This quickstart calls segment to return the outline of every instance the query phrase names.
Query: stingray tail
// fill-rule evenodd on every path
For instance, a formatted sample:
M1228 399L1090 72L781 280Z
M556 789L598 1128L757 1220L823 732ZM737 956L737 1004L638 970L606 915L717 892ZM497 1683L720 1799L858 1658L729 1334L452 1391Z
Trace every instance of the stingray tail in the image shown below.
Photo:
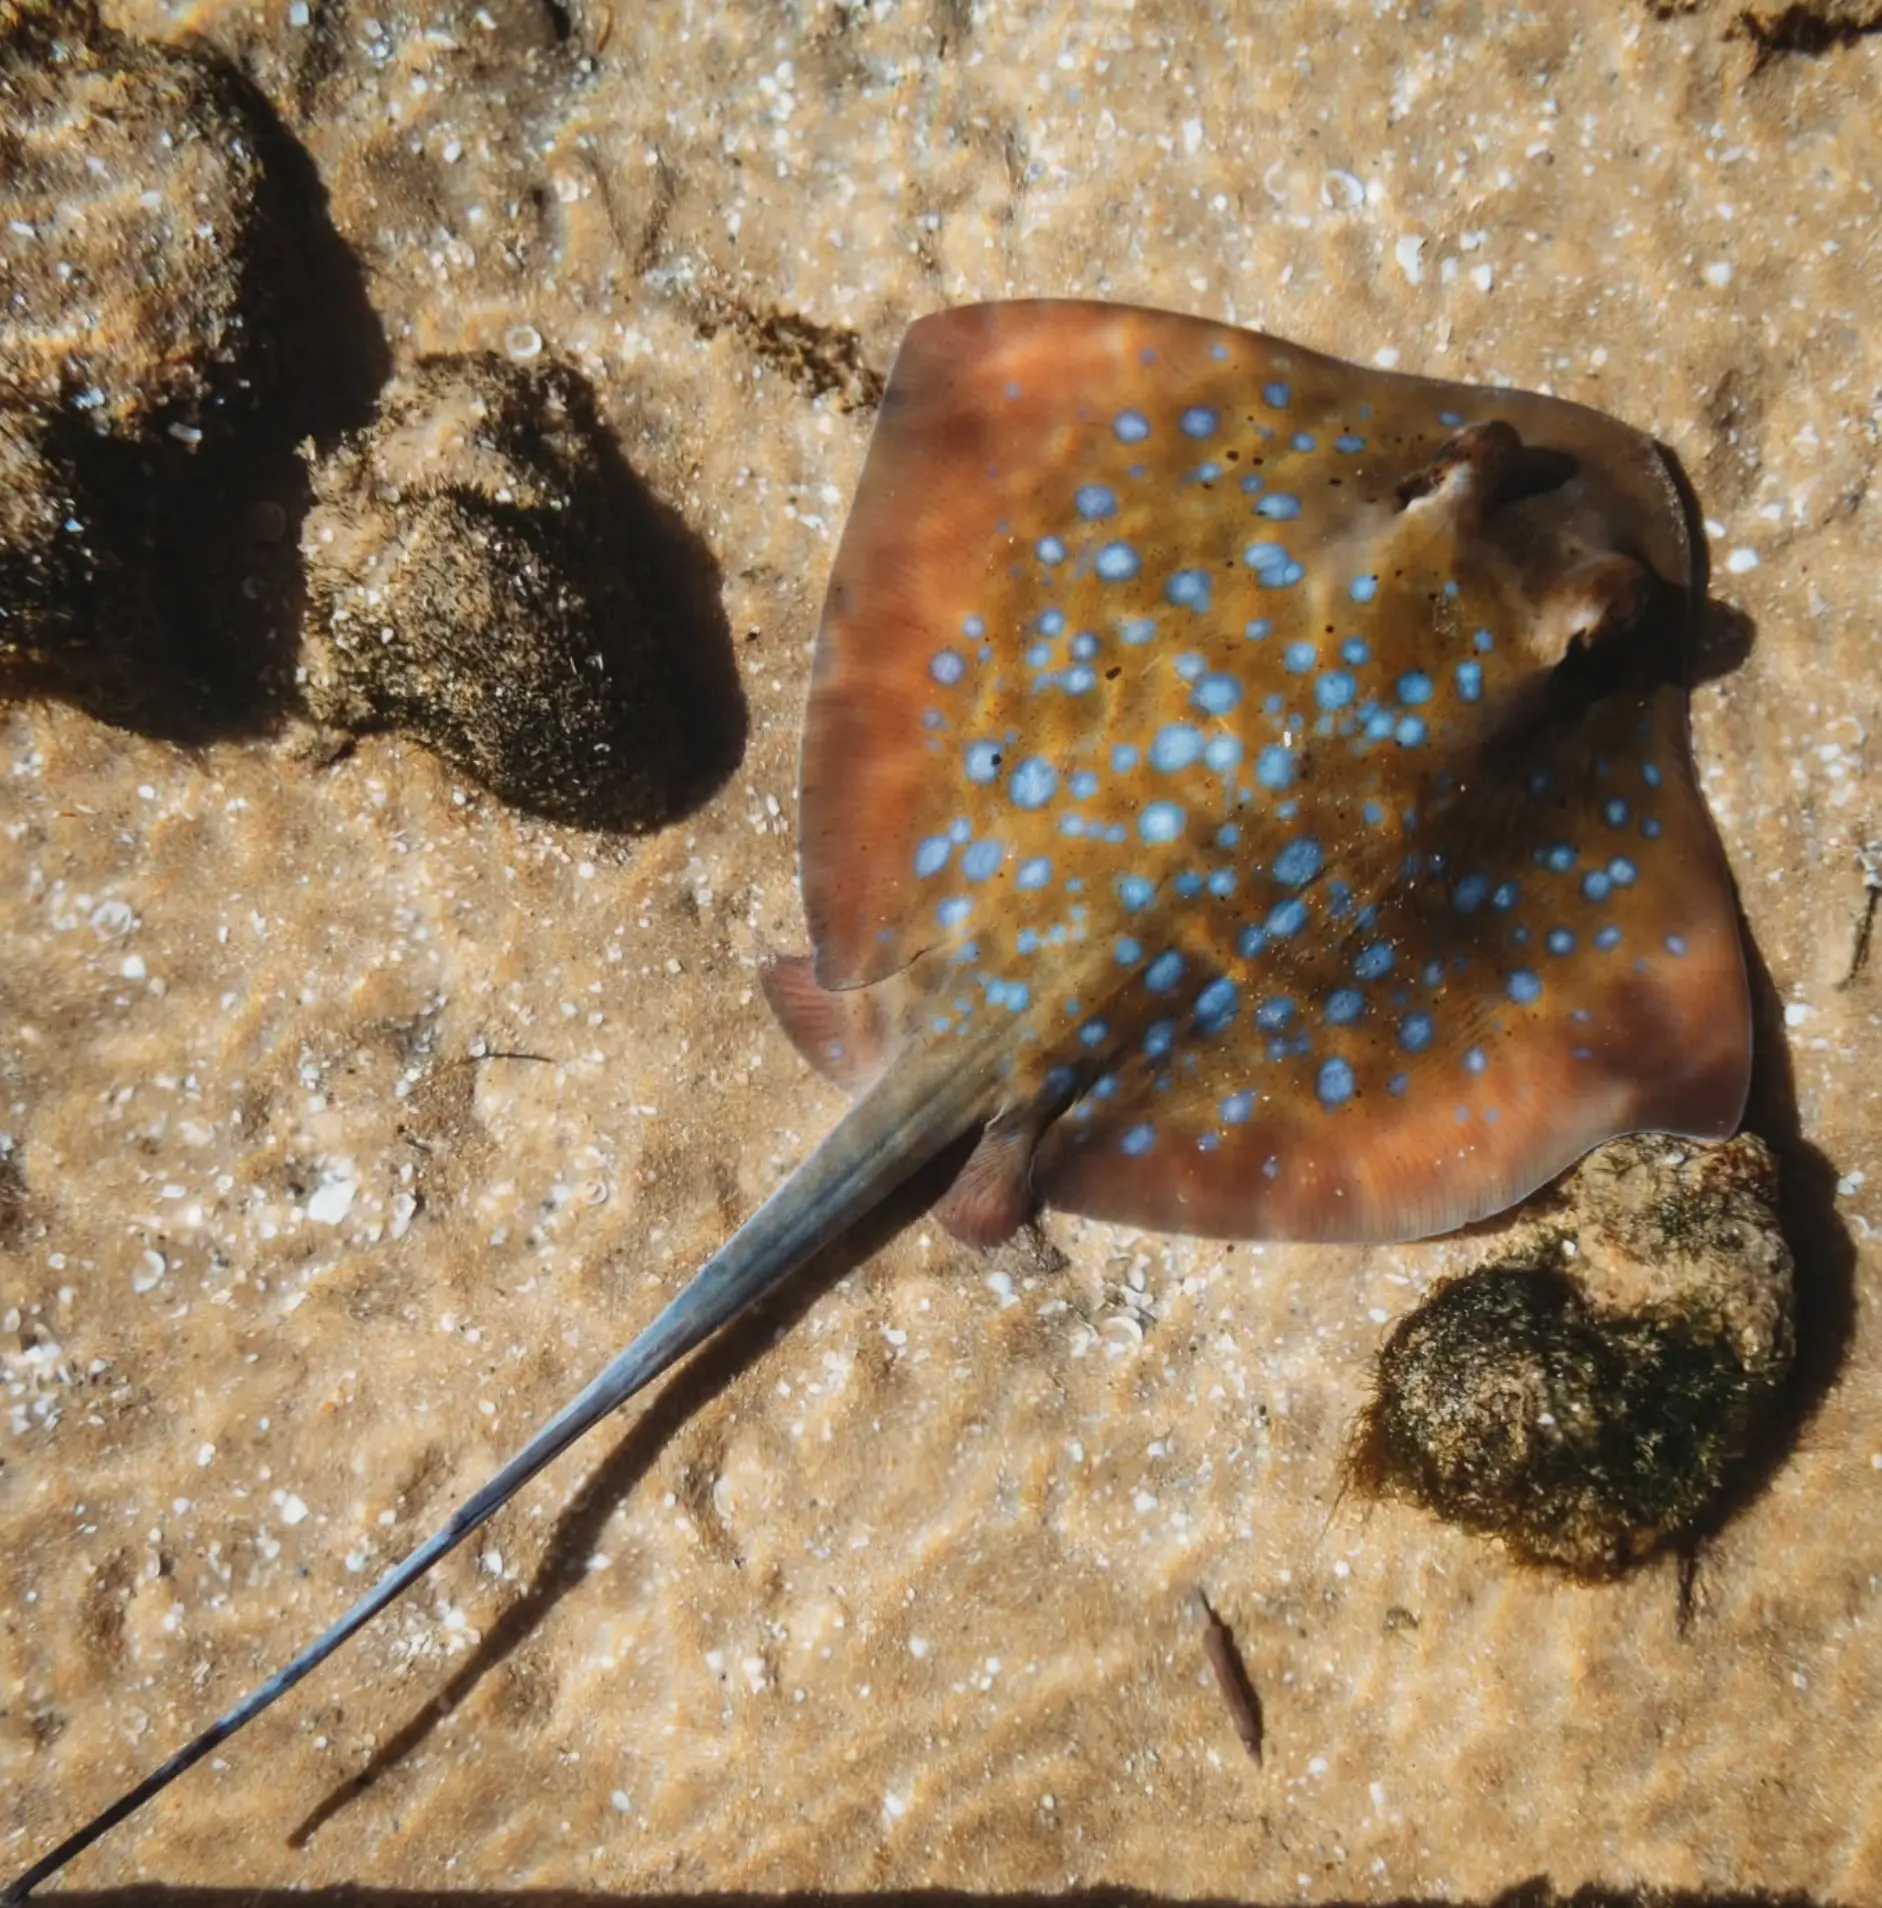
M939 1153L988 1117L991 1094L986 1073L965 1052L947 1057L917 1054L897 1065L852 1109L802 1167L768 1200L626 1349L457 1510L440 1529L391 1570L328 1630L197 1737L0 1891L0 1908L10 1908L287 1693L438 1562L474 1533L524 1485L582 1435L830 1244Z

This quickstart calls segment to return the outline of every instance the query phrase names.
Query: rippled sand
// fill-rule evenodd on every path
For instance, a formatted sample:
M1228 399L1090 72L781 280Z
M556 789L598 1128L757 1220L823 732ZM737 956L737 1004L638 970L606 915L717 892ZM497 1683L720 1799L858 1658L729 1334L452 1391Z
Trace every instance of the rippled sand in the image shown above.
M303 730L179 749L42 704L0 711L0 1468L0 1872L11 1873L317 1629L560 1402L807 1152L841 1105L791 1054L754 990L760 952L802 944L791 857L795 743L819 592L869 429L868 395L911 315L958 300L1061 291L1182 306L1410 370L1552 388L1658 432L1685 462L1711 524L1715 598L1756 627L1748 658L1699 691L1696 741L1761 962L1766 1044L1758 1117L1786 1153L1802 1285L1803 1419L1682 1591L1672 1560L1605 1589L1540 1576L1410 1510L1341 1495L1341 1464L1383 1332L1459 1249L1229 1250L1048 1218L1039 1240L979 1259L920 1221L827 1267L634 1417L590 1440L336 1664L71 1873L73 1881L611 1890L1130 1887L1262 1899L1483 1898L1524 1879L1882 1898L1882 1342L1870 1302L1882 1264L1882 975L1848 971L1878 803L1876 179L1882 171L1882 38L1763 53L1723 4L1393 14L1358 5L832 6L119 0L111 19L151 36L201 34L248 73L317 166L393 353L543 347L586 370L629 461L716 557L749 726L743 760L714 799L667 833L625 843L519 819L397 739L333 753ZM1235 1629L1267 1712L1265 1764L1243 1754L1185 1608L1198 1583Z

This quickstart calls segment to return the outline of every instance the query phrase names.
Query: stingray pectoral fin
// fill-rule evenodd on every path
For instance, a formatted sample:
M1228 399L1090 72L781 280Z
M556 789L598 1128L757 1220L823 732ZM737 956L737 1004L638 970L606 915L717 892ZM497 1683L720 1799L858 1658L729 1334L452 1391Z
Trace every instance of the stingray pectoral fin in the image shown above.
M1374 1242L1442 1233L1509 1207L1611 1136L1647 1129L1716 1140L1736 1129L1748 1086L1751 1022L1734 893L1684 750L1684 696L1668 689L1600 704L1536 766L1531 803L1488 817L1491 835L1457 838L1442 876L1404 876L1369 909L1370 927L1319 945L1273 938L1243 962L1195 947L1185 956L1196 990L1187 1020L1168 1010L1143 1044L1112 1059L1104 1076L1040 1141L1033 1177L1046 1203L1114 1221L1210 1236ZM1318 886L1303 906L1332 913Z
M851 1111L802 1167L697 1274L640 1335L421 1545L391 1570L328 1630L197 1737L0 1891L0 1903L10 1908L288 1693L401 1594L482 1526L530 1480L585 1433L782 1281L954 1140L987 1116L986 1069L961 1064L972 1056L928 1057L893 1071Z

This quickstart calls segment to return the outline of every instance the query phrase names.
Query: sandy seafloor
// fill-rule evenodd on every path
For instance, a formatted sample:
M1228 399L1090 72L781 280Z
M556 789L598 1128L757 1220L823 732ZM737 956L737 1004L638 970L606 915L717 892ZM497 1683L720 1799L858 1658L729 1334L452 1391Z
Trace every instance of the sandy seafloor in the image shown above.
M790 1052L755 991L759 953L802 944L792 865L795 750L817 602L871 421L766 359L766 313L851 331L880 371L910 317L953 301L1065 292L1173 305L1413 371L1552 388L1657 432L1691 472L1713 534L1713 595L1756 625L1749 657L1696 695L1696 745L1768 982L1763 1118L1789 1148L1808 1386L1761 1487L1701 1553L1686 1623L1672 1561L1605 1588L1542 1576L1410 1509L1340 1496L1341 1461L1382 1334L1455 1249L1226 1249L1047 1217L1039 1240L977 1258L923 1222L833 1268L643 1413L594 1437L320 1677L70 1873L71 1882L611 1891L1139 1888L1174 1897L1479 1900L1526 1878L1882 1900L1882 973L1840 991L1864 889L1856 847L1882 830L1877 492L1882 37L1757 58L1729 6L1019 5L487 0L119 0L110 19L145 35L204 35L250 73L316 164L396 357L503 343L521 325L588 372L628 459L717 559L750 731L718 797L652 839L605 839L518 818L405 741L370 739L338 762L303 730L182 750L47 704L0 711L0 1118L22 1178L0 1267L0 1872L12 1872L321 1626L599 1364L809 1149L842 1104ZM1268 1711L1267 1761L1243 1756L1183 1610L1199 1582L1237 1629ZM300 1848L288 1836L395 1740L389 1767Z

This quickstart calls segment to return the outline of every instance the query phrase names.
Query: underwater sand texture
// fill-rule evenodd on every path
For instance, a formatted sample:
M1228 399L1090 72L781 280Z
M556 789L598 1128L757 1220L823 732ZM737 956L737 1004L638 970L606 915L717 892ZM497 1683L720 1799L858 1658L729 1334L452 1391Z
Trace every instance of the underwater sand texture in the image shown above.
M1878 803L1875 222L1882 38L1768 49L1725 6L1380 17L1370 8L736 7L126 0L112 23L155 37L201 33L249 74L318 167L399 363L443 349L562 353L588 375L629 462L717 556L748 709L746 755L716 798L666 833L628 842L520 819L396 737L333 753L307 731L179 750L47 705L0 714L0 1361L0 1871L9 1875L325 1624L618 1346L829 1128L843 1102L795 1058L756 993L759 955L804 945L792 860L795 760L816 611L884 369L911 316L970 298L1076 293L1184 308L1407 370L1556 390L1658 433L1681 457L1709 521L1721 667L1695 697L1695 746L1760 959L1761 1120L1788 1154L1806 1410L1745 1507L1702 1552L1684 1613L1676 1561L1596 1589L1537 1573L1407 1507L1341 1494L1342 1460L1389 1325L1484 1241L1377 1250L1217 1247L1062 1219L986 1258L921 1222L870 1239L549 1473L462 1555L230 1749L73 1868L69 1881L626 1890L1132 1887L1253 1899L1481 1898L1528 1876L1863 1902L1882 1893L1882 1345L1871 1303L1882 1267L1882 975L1848 973ZM1238 1743L1187 1611L1195 1584L1233 1627L1265 1709L1262 1767Z

